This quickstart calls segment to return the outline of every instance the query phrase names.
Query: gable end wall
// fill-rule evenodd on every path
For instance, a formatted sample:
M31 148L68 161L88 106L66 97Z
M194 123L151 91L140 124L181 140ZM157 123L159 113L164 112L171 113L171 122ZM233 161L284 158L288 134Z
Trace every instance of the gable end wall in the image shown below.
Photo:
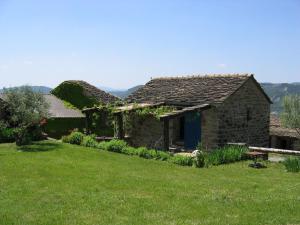
M269 135L270 113L270 103L265 96L257 86L257 85L253 79L249 79L239 90L227 99L218 108L218 145L222 146L229 142L237 142L246 143L252 146L265 147L269 147Z

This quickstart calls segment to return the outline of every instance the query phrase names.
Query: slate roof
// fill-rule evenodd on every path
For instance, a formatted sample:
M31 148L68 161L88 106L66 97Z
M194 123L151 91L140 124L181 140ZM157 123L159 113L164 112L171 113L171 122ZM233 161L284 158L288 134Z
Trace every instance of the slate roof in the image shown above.
M275 115L271 115L270 120L270 134L271 136L288 137L298 139L300 139L299 134L293 129L287 128L282 125L279 118Z
M269 98L262 89L252 75L246 74L235 74L231 75L213 75L197 76L175 77L154 78L144 86L126 98L125 101L130 103L137 102L135 103L149 102L153 103L157 102L176 103L183 103L189 105L198 105L215 103L219 103L225 100L229 96L239 89L244 83L250 79L253 79L262 92L271 103Z
M79 110L72 109L65 106L64 102L53 95L49 94L45 94L44 96L46 101L49 105L49 108L50 118L83 118L85 117L83 113ZM3 99L3 94L0 94L0 100Z
M115 96L100 89L84 81L80 80L67 80L69 81L65 81L61 84L68 83L74 83L80 85L83 89L84 94L87 96L95 98L98 101L106 104L111 103L113 103L117 101L120 101L121 99Z
M50 95L44 95L45 98L49 105L49 109L50 117L53 118L83 118L85 117L81 111L79 110L72 109L65 106L64 102L53 95L49 94Z

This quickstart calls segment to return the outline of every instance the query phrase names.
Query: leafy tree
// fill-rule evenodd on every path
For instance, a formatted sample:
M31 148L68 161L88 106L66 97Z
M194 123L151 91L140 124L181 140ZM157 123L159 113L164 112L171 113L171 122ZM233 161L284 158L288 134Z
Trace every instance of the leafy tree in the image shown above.
M8 123L17 128L15 134L16 141L17 145L29 144L34 135L38 128L40 128L40 124L43 119L48 117L48 112L49 106L44 98L43 94L34 92L31 87L27 86L22 86L22 87L6 89L4 91L5 101L8 103L9 119Z
M282 114L281 115L281 120L284 126L290 128L295 129L300 136L300 95L292 95L284 97L283 102L284 110Z

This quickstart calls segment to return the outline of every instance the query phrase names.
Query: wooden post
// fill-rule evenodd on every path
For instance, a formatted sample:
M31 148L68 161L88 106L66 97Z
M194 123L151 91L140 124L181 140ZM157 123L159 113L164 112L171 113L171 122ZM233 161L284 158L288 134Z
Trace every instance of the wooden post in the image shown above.
M163 135L164 145L164 149L165 151L169 151L169 118L166 118L162 121L164 121L163 130Z
M124 135L123 122L123 117L122 113L118 113L116 116L117 128L117 138L120 139L124 139Z

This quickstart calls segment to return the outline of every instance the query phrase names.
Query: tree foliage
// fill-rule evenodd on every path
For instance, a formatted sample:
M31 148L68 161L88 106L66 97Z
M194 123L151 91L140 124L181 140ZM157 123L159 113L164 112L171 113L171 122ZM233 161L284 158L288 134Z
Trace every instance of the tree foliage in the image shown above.
M289 95L291 96L286 96L283 100L284 111L283 112L281 115L281 120L284 126L290 128L295 129L298 133L300 136L300 95Z
M22 87L7 89L4 90L5 101L6 101L8 105L7 109L9 113L8 122L9 126L16 127L16 133L15 135L17 144L24 144L29 143L31 138L39 127L41 120L49 116L48 110L49 106L44 97L43 94L35 92L28 86L22 86Z

